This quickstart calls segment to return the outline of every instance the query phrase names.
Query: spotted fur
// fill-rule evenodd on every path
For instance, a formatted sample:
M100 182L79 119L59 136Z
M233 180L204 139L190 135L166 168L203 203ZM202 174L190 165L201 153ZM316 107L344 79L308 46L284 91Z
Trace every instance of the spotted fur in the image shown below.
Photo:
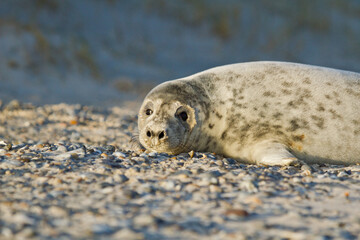
M245 162L272 165L285 165L298 158L308 162L321 162L341 164L360 163L360 74L358 73L300 64L280 62L250 62L217 67L188 77L163 83L152 90L145 99L139 113L139 138L142 145L151 150L175 154L192 150L213 152ZM166 140L150 145L145 133L150 128L160 128L166 132ZM175 113L181 107L186 107L195 123L192 125L181 121ZM154 114L150 117L143 114L149 104L153 106Z

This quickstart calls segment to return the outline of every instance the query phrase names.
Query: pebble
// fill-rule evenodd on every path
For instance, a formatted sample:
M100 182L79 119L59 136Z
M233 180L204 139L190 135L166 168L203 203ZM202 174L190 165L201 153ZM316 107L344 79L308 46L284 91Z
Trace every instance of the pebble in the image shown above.
M67 152L67 150L66 146L62 145L58 145L57 147L57 151L62 152Z
M12 150L12 145L13 144L9 143L5 145L4 148L7 152L8 151Z
M218 193L222 192L222 189L218 186L214 185L210 185L209 188L210 192L214 193Z
M220 171L216 170L212 171L206 172L202 175L205 177L212 178L217 178L223 175Z
M155 223L155 219L151 215L145 214L140 214L134 218L133 223L136 228L142 228L146 227Z
M140 197L140 194L137 192L133 190L131 190L127 189L123 191L123 196L128 197L126 198L132 199Z
M106 145L105 148L106 151L110 152L114 152L116 148L112 145Z
M48 210L47 211L48 214L56 218L64 218L68 216L68 211L66 209L56 206L50 206Z
M120 175L115 175L114 178L115 181L121 183L127 182L129 179L129 178L122 174L118 174Z
M125 228L118 231L114 234L113 233L113 238L116 239L122 239L137 240L141 240L145 239L144 235L143 233L139 233L132 230L128 228Z
M248 192L253 193L259 192L258 188L254 181L247 179L246 179L240 183L240 189Z
M348 177L349 175L347 172L343 171L342 171L338 173L337 176L337 177L341 178L342 177Z
M157 155L157 153L155 152L150 152L148 155L151 157L156 157Z
M225 158L224 157L223 162L228 165L233 165L237 163L234 159L229 158Z
M238 217L245 217L249 216L249 214L246 210L240 209L228 209L224 214L229 217L233 216Z
M106 224L96 224L92 226L92 230L93 234L100 235L105 235L112 234L114 232L113 228Z
M121 158L126 158L127 156L125 153L121 152L115 152L112 154L116 157Z
M59 154L53 154L53 156L52 158L56 161L63 161L67 159L73 158L76 159L84 157L85 153L84 149L80 148L75 150Z
M164 181L160 183L160 186L164 188L164 189L168 191L172 191L174 190L176 185L174 181L168 180L166 181Z
M35 230L29 227L27 227L21 230L21 231L17 233L16 237L18 238L16 239L26 239L33 238L36 234Z
M13 167L20 167L24 165L25 164L20 161L14 160L5 160L0 163L0 168L5 168L3 169L9 168L11 169Z
M12 215L12 220L13 222L22 226L29 225L33 225L35 223L35 219L34 219L23 213L19 213L21 212L17 213L13 216Z
M180 178L187 178L191 176L192 174L193 173L189 170L185 169L186 170L180 170L173 173L173 176L176 176Z
M199 190L199 185L193 184L187 184L184 189L186 191L192 193Z

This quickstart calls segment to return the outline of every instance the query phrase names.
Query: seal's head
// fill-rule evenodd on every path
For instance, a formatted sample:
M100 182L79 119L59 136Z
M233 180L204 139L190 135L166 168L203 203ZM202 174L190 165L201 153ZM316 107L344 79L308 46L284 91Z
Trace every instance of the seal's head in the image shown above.
M196 93L194 87L184 82L173 81L162 84L153 89L146 97L140 109L138 121L139 135L140 143L148 150L159 152L165 152L169 154L178 154L182 152L191 151L198 133L197 129L200 121L197 103L191 100L196 98Z

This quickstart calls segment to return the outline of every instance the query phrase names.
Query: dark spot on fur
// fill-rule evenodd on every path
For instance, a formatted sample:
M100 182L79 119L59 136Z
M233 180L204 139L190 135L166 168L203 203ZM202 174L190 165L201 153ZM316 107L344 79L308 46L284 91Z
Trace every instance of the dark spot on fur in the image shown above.
M269 91L265 91L263 94L264 97L275 97L276 96L275 92Z
M325 98L330 99L331 99L331 96L327 94L325 96L324 94Z
M259 139L263 137L267 134L269 133L269 131L263 130L258 130L260 131L256 131L254 135L255 140L256 139Z
M346 92L351 95L358 97L360 97L360 92L357 92L350 88L346 88Z
M353 120L352 122L355 128L358 128L354 130L354 134L357 135L359 135L360 133L360 120Z
M291 120L290 123L290 131L294 131L300 128L300 126L297 121L298 120Z
M280 135L284 135L284 133L282 131L278 130L274 132L277 133L275 134L282 136Z
M211 130L214 126L214 124L209 123L208 126Z
M292 87L293 84L294 83L285 81L281 83L282 86L287 87Z
M312 96L311 91L308 89L302 89L301 97L306 98L311 98Z
M281 90L283 94L287 95L291 95L292 91L287 89L283 89Z
M312 98L312 95L310 90L305 88L298 88L296 91L297 99L289 101L287 105L291 108L295 108L295 109L302 105L302 106L306 106L309 104L305 101Z
M242 88L237 89L233 88L232 90L233 94L233 98L238 99L239 97L238 96L242 93L244 89Z
M205 86L208 91L210 92L214 91L215 87L215 85L213 81L211 80L220 80L215 74L211 73L205 73L207 74L203 74L199 76L198 77L198 81Z
M330 109L329 111L332 115L332 119L342 119L342 116L337 113L334 109Z
M318 106L316 110L318 111L322 111L320 112L325 111L325 109L322 103L318 103Z
M310 81L309 77L306 77L303 81L303 83L307 84L311 84L311 79Z
M223 105L225 104L225 102L221 100L218 102Z
M315 121L315 125L321 129L325 128L324 127L324 118L313 115L311 115L311 118Z
M220 119L222 119L223 116L217 112L214 114Z
M226 138L227 134L227 130L226 130L222 133L221 138L223 140Z
M292 108L297 108L294 102L295 101L289 101L287 105Z
M292 140L296 142L299 142L304 140L305 136L306 135L303 134L299 135L292 135Z
M274 114L273 113L273 117L278 120L279 118L280 120L280 118L283 114L279 112L278 112Z
M231 76L228 78L228 82L230 83L234 82L234 78L235 77ZM234 74L230 72L229 71L229 75L232 75Z
M295 130L302 128L302 129L306 129L310 128L308 126L308 122L306 120L300 119L295 118L290 121L290 127L287 128L288 131L297 131Z
M253 77L256 81L260 81L264 79L265 78L265 74L261 73L255 73L257 74L253 75Z
M251 127L251 125L249 124L247 124L243 126L240 130L243 132L248 131Z

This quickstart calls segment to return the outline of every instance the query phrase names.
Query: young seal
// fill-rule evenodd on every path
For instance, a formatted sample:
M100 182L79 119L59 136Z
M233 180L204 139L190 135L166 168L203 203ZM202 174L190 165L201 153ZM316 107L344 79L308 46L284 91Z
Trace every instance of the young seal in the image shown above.
M360 163L360 74L351 72L301 64L278 62L249 62L218 67L184 78L163 83L151 90L146 97L140 109L138 121L140 143L148 150L172 154L193 151L214 152L243 162L267 165L288 165L298 162L298 159L311 163L351 164Z

